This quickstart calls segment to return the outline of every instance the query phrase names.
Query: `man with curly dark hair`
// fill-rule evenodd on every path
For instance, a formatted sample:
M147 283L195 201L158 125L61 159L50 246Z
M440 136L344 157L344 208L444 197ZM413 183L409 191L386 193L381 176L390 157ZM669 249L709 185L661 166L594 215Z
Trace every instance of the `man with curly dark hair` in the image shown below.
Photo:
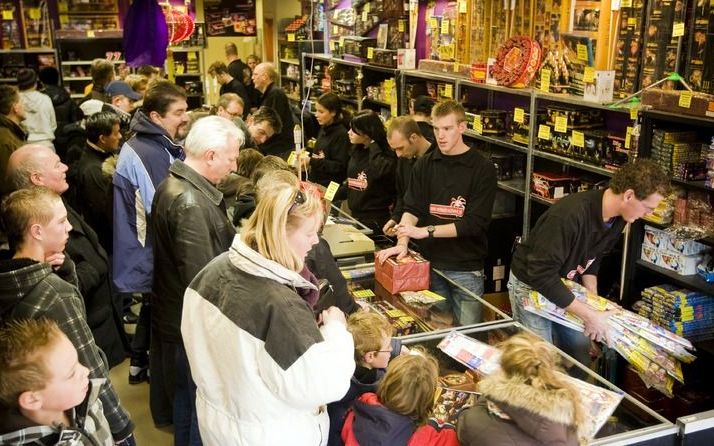
M613 176L606 190L592 190L568 196L559 201L540 217L526 240L518 245L513 256L508 286L514 318L548 341L553 342L554 332L559 347L585 365L589 362L589 350L590 340L602 341L606 339L607 321L612 312L596 311L574 298L573 293L561 282L562 277L582 283L589 290L597 294L597 276L603 254L613 247L620 237L626 224L632 223L653 211L668 192L669 178L653 160L641 159L621 167ZM524 310L523 301L533 289L558 306L580 317L584 323L584 335L566 327Z

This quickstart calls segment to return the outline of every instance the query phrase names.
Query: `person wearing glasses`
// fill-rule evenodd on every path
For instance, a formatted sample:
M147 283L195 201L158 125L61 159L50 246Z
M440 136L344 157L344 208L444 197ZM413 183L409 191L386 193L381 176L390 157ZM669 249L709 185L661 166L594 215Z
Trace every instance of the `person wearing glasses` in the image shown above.
M204 444L234 444L257 445L289 444L310 446L326 444L330 421L324 405L340 399L347 391L355 367L353 338L347 329L344 313L334 306L318 314L318 322L311 306L319 293L314 283L302 274L306 254L318 241L318 232L323 220L323 204L316 194L303 191L295 175L286 171L275 171L266 174L257 184L257 208L235 237L229 250L211 261L192 281L184 296L181 330L197 392L196 406L200 431Z
M252 139L250 135L249 129L242 117L243 117L245 106L243 99L238 95L234 93L225 93L220 96L215 111L215 115L231 120L245 135L245 142L243 147L248 148L257 148L256 144Z
M637 220L652 212L667 193L670 181L662 170L653 160L641 159L625 165L614 174L606 190L592 190L567 196L549 208L538 220L525 241L517 246L512 259L508 288L514 318L528 327L548 342L553 342L564 351L586 366L590 363L590 341L605 341L607 332L607 319L613 312L596 311L574 298L572 293L560 279L565 278L581 283L591 292L598 294L597 276L603 255L615 246L627 224ZM571 329L524 310L523 303L533 289L558 306L580 317L584 323L584 334Z

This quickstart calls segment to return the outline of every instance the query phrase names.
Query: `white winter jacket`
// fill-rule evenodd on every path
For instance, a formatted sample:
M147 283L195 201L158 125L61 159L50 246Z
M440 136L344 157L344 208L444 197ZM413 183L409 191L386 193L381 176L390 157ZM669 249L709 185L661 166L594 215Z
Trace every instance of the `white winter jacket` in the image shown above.
M23 122L28 134L27 143L38 143L52 147L55 136L55 131L57 126L54 108L52 101L49 96L36 90L29 90L20 92L21 99L26 114L26 118Z

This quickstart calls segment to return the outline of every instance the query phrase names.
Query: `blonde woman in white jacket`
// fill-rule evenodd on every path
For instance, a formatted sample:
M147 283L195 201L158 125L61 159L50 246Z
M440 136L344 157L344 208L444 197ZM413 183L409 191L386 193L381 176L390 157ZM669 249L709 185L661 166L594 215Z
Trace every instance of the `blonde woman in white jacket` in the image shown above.
M322 312L319 327L311 307L300 295L316 291L315 285L301 275L305 255L318 240L317 233L322 221L322 205L318 198L301 190L297 178L289 172L274 172L266 175L258 184L256 209L228 251L212 261L196 277L185 293L182 320L182 333L193 377L197 387L197 411L201 436L205 445L267 445L284 444L314 446L326 444L329 426L325 405L342 397L347 392L354 367L352 336L347 332L344 313L334 307Z

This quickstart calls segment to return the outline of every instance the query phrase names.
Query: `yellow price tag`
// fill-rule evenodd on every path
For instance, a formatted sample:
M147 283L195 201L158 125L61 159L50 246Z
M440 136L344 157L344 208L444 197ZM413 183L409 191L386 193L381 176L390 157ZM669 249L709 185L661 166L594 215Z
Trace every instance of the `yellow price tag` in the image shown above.
M545 92L549 92L551 76L551 70L547 69L545 69L541 71L541 90Z
M336 51L337 46L337 42L335 41L330 41L329 43L331 51Z
M295 34L293 33L288 33L287 36L287 41L290 42L294 42L295 40Z
M88 30L86 33L87 37L90 38L95 38L95 32L92 30Z
M429 19L429 26L431 29L435 29L439 27L439 19L435 18L437 17L433 17Z
M68 6L66 2L59 2L58 5L58 12L61 13L67 13L68 11Z
M551 138L551 130L550 126L541 124L540 126L539 124L538 134L538 138L541 139L546 140L550 140Z
M475 115L474 120L474 129L477 134L481 135L483 132L483 124L480 115Z
M187 60L192 60L190 61L197 60L197 56L196 52L188 52L187 55Z
M296 156L296 151L292 151L289 156L287 160L287 164L290 166L293 166L295 162Z
M363 22L367 22L369 18L369 12L366 8L365 10L363 10L361 17Z
M467 7L466 0L463 0L459 1L459 13L462 14L466 14L467 12Z
M368 12L372 11L371 10L371 5L370 3L366 3L364 7L364 10Z
M339 46L343 48L344 48L344 36L340 36L339 39Z
M571 142L573 146L578 147L584 147L584 136L583 132L577 131L573 131L571 135Z
M370 289L364 289L360 290L357 290L353 292L353 296L361 299L375 297L375 293Z
M585 83L593 83L594 81L595 75L595 71L593 67L586 66L584 70L583 81Z
M555 120L555 131L561 133L566 133L567 131L567 118L563 116L557 116Z
M333 181L331 181L326 189L325 193L324 198L329 201L333 201L336 194L339 188L339 184Z
M514 122L519 123L523 123L524 121L524 109L520 108L515 108L514 111Z
M405 20L401 19L398 22L398 31L401 32L405 32L406 24L405 25Z
M620 5L621 8L626 7L632 7L632 0L621 0Z
M13 20L13 15L11 10L3 10L2 13L2 19L5 20Z
M460 66L459 62L454 62L453 69L453 70L455 73L459 72Z
M582 61L588 61L588 57L587 46L583 44L577 44L577 58Z
M372 59L374 55L374 48L372 47L368 47L367 50L367 57L368 59Z
M673 29L672 37L679 37L684 36L685 29L685 25L684 22L679 22L674 24Z
M633 27L637 25L637 20L635 17L631 17L627 19L627 25L631 27Z
M441 34L449 34L450 28L450 22L449 20L444 18L441 22Z
M60 15L59 16L59 21L61 25L66 25L69 23L69 19L67 15L66 14L62 14Z
M630 109L630 119L634 121L637 121L638 117L638 109L635 107L634 107Z
M446 97L454 99L453 98L453 86L450 84L446 84L444 89L444 93Z
M335 35L339 34L339 27L337 25L333 25L332 30L332 34Z
M632 127L627 127L625 141L624 145L626 149L629 149L631 144L632 131Z
M688 91L682 91L680 94L678 105L683 108L690 108L691 104L692 96L692 92Z
M41 13L39 8L29 8L28 11L28 15L30 19L35 20L39 20L41 17Z

